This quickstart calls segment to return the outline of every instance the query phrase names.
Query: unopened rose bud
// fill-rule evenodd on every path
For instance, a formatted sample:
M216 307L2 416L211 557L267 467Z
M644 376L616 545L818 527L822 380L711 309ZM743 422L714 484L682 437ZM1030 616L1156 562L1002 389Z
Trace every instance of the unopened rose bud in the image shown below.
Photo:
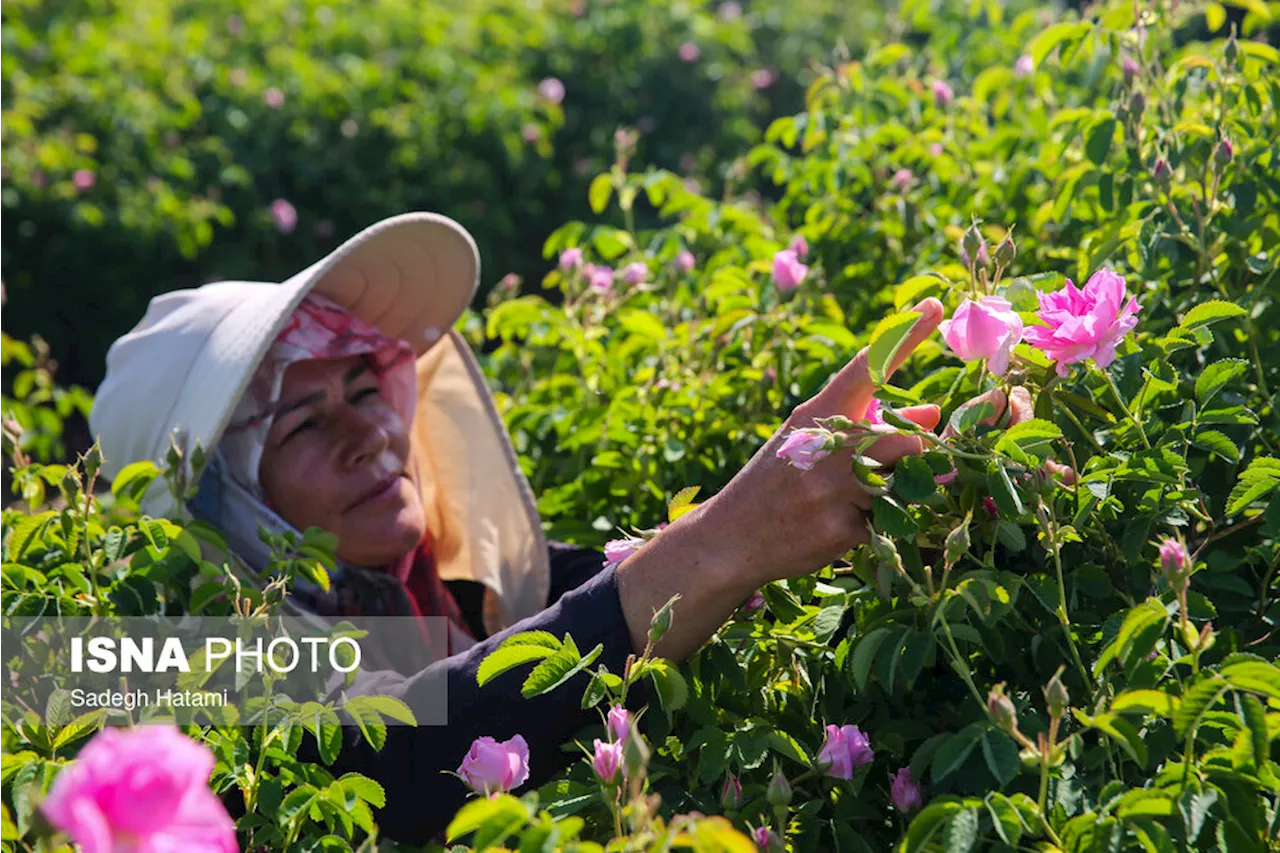
M1192 570L1192 563L1191 558L1184 544L1177 540L1170 538L1166 538L1161 543L1159 550L1160 569L1173 591L1180 595L1186 590Z
M1016 245L1013 240L1010 232L1004 238L998 245L995 251L994 256L995 263L1002 268L1008 267L1016 257Z
M957 563L968 552L970 545L969 525L970 519L967 515L946 537L944 548L944 558L947 566L951 566Z
M775 769L766 791L766 799L768 803L776 808L784 808L790 804L793 796L792 787L780 769Z
M1233 146L1229 138L1223 137L1215 148L1213 156L1216 163L1220 165L1225 165L1231 161L1233 157Z
M1129 112L1135 117L1141 116L1145 110L1146 102L1145 96L1142 91L1138 90L1133 92L1128 105Z
M1161 157L1156 160L1152 170L1152 177L1159 182L1165 182L1171 177L1171 169L1165 158Z
M1017 730L1017 720L1016 709L1011 700L1004 692L1004 683L997 684L990 692L987 701L988 710L992 720L1001 731L1011 735Z
M1061 679L1061 667L1044 689L1044 693L1049 714L1053 718L1060 718L1065 712L1069 704L1069 694Z
M727 812L735 811L741 806L742 791L741 784L738 778L732 774L728 774L725 779L721 791L720 800L722 808Z
M962 244L962 248L969 259L977 259L984 246L984 240L975 222L963 235Z

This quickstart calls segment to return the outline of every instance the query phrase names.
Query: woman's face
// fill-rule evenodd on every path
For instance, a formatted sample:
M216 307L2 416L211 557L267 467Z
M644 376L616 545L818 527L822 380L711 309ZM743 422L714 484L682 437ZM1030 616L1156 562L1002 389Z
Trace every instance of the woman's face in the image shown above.
M260 483L276 511L300 531L315 525L338 536L338 557L355 566L374 567L388 564L414 548L425 533L425 517L419 494L406 469L409 451L408 427L380 391L379 383L360 355L347 358L298 361L285 370L278 409L269 430L259 468Z

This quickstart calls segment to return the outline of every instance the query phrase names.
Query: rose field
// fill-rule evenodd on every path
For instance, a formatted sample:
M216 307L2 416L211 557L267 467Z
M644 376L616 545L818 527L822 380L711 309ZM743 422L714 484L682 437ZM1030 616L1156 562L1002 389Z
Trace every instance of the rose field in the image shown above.
M273 614L298 577L325 584L335 536L273 540L275 580L263 587L206 558L223 536L205 523L143 515L138 498L156 479L189 498L206 448L133 463L110 483L84 423L107 344L137 319L152 294L220 278L288 276L379 216L435 209L470 227L481 247L483 294L459 322L493 390L549 538L597 548L615 565L720 489L757 453L784 459L797 479L837 452L870 497L869 540L816 574L765 585L687 662L652 654L679 609L654 614L649 648L612 672L572 637L530 632L507 639L480 667L480 684L518 673L525 698L567 691L600 720L563 745L570 769L534 788L523 738L459 743L450 764L474 793L441 838L448 850L947 851L1280 851L1280 50L1280 3L1112 0L1060 6L1011 0L907 0L884 8L808 0L498 2L45 2L12 0L4 18L4 424L3 594L5 678L47 696L45 707L3 707L3 851L412 851L379 832L380 783L333 767L345 717L378 749L409 711L391 699L210 708L195 723L146 725L72 707L60 682L16 654L45 640L11 630L14 618ZM793 427L791 414L858 353L878 390L867 411ZM892 433L920 438L925 451L885 469L866 450ZM939 329L902 360L928 299L943 306ZM939 405L938 427L920 426L909 407Z

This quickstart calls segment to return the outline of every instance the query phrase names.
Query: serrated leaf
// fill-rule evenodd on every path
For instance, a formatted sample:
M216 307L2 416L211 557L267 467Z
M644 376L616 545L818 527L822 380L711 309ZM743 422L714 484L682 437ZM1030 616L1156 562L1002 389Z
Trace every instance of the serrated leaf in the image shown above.
M1002 732L993 729L986 732L982 740L982 751L988 767L1001 786L1009 784L1018 774L1021 765L1017 746L1011 738Z
M1041 459L1050 454L1051 442L1063 437L1062 430L1055 424L1046 420L1035 418L1017 424L1009 428L999 439L996 446L997 451L1008 454L1011 447L1016 447L1026 453Z
M603 645L599 644L584 656L578 657L577 649L567 644L561 649L534 668L522 686L522 695L526 698L542 695L555 689L566 682L595 661L603 651Z
M661 659L653 659L651 663L648 674L653 682L663 709L669 713L678 710L684 706L687 701L689 692L686 680L676 667L669 662Z
M1210 673L1187 690L1181 698L1180 706L1173 719L1175 733L1179 739L1185 738L1189 732L1198 728L1204 716L1218 701L1230 687L1229 683L1217 673Z
M1121 746L1140 767L1146 769L1148 756L1147 748L1137 728L1128 720L1115 714L1105 713L1090 717L1076 711L1076 716L1082 723L1105 733Z
M540 645L509 645L504 644L485 657L478 669L476 677L478 686L482 687L499 675L521 664L544 659L556 654L556 650Z
M1090 160L1100 166L1105 163L1113 142L1117 123L1116 118L1108 117L1097 123L1089 132L1086 143L1086 153Z
M1043 65L1045 59L1052 50L1064 42L1080 38L1090 30L1093 25L1089 22L1061 22L1050 26L1041 31L1025 48L1025 52L1031 55L1037 68Z
M1166 718L1171 717L1175 712L1179 703L1177 698L1158 690L1147 689L1128 690L1115 697L1112 701L1110 710L1114 713L1137 712L1144 714L1154 714Z
M491 798L483 797L468 802L458 811L446 829L446 837L451 842L474 831L476 836L473 847L483 848L480 837L483 832L487 844L497 843L524 825L529 817L527 809L519 800L508 794L500 794Z
M1188 842L1194 843L1202 831L1209 811L1217 801L1218 797L1217 791L1212 788L1208 788L1201 792L1189 787L1179 797L1178 803L1186 828L1186 838Z
M668 505L668 522L674 522L683 514L682 510L692 506L692 502L700 490L700 486L690 486L682 489L672 498Z
M944 832L944 849L949 853L968 853L976 842L978 837L979 820L977 810L972 808L964 808L951 817Z
M346 791L377 808L384 808L386 801L385 790L381 784L367 777L355 772L344 773L338 780Z
M1017 848L1024 828L1023 823L1018 811L1007 797L997 792L991 792L986 799L986 806L992 820L993 825L1003 842L1011 848Z
M1020 498L1003 464L997 461L992 469L988 471L987 482L991 496L1002 513L1013 518L1021 517L1025 510Z
M969 726L954 735L940 746L934 757L931 768L932 781L937 782L959 769L978 745L984 733L981 727Z
M906 502L911 503L919 502L934 494L937 488L932 469L924 459L918 456L905 456L895 465L893 476L893 491Z
M1177 328L1189 331L1208 326L1214 323L1244 315L1246 310L1235 304L1221 300L1211 300L1193 307L1185 316Z
M912 305L929 296L939 295L945 285L944 281L936 275L918 275L907 279L896 287L894 293L895 311L901 311L906 307Z
M902 843L902 853L919 853L927 848L928 844L946 823L949 818L963 808L959 802L949 801L938 801L929 804L915 816L908 828Z
M854 683L859 691L865 690L871 667L881 644L886 640L890 632L888 628L878 628L860 639L856 644L850 657L849 667Z
M1210 452L1229 462L1234 463L1239 461L1239 450L1236 446L1226 435L1219 431L1210 429L1200 429L1191 438L1192 444Z
M1258 769L1266 767L1269 759L1270 743L1265 709L1257 699L1250 695L1239 696L1243 719L1250 736L1254 765Z
M1271 699L1280 700L1280 666L1266 662L1242 661L1224 666L1219 673L1235 689L1258 693Z
M1195 395L1202 409L1223 387L1246 371L1249 362L1243 359L1223 359L1206 366L1197 378L1195 384Z

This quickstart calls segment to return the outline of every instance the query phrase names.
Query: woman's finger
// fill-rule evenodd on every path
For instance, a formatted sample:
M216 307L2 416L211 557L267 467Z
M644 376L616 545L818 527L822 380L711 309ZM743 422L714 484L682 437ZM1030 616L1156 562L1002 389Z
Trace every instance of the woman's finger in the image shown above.
M856 421L861 420L874 395L875 386L870 377L867 361L868 352L865 347L820 390L805 406L814 418L842 415ZM886 375L891 375L906 359L918 345L932 335L944 316L943 307L937 299L930 297L917 304L912 310L921 315L914 325L889 366Z
M1013 425L1035 418L1034 407L1029 390L1023 386L1015 386L1009 394L1010 419L1008 424Z
M994 426L1004 414L1007 404L1007 397L1002 389L995 388L980 395L970 400L961 406L959 411L965 411L975 406L979 406L986 402L991 403L995 410L994 414L984 419L979 423ZM945 439L953 437L956 433L949 423L941 437Z

